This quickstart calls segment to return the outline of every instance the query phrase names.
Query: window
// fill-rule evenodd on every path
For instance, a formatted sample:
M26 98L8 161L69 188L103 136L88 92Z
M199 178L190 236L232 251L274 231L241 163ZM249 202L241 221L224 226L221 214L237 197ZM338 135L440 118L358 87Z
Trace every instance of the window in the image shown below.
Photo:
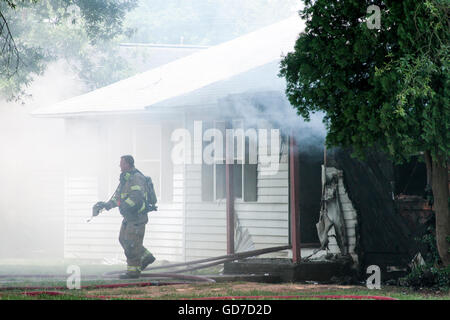
M214 164L209 164L203 163L202 168L202 201L208 201L226 199L226 129L233 129L233 156L234 156L232 168L233 172L233 187L235 198L245 201L257 201L257 163L249 164L249 158L250 138L244 134L244 122L241 120L234 120L229 122L222 121L204 122L203 127L204 131L213 128L218 129L222 134L222 143L213 140L217 137L212 137L211 141L203 141L203 150L211 143L215 144ZM239 136L238 128L242 130ZM218 150L222 149L222 155Z

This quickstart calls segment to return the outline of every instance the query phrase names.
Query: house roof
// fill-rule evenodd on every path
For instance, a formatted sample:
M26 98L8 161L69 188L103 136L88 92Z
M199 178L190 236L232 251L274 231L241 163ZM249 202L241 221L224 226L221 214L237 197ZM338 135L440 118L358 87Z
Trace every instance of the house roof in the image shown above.
M138 73L144 72L187 56L199 51L208 49L208 46L200 46L177 44L179 45L169 44L145 43L119 43L119 55L128 61L129 65Z
M303 31L304 22L296 15L290 18L227 42L206 49L158 67L85 94L68 99L50 106L40 108L32 113L36 116L50 116L63 117L72 115L118 113L127 112L141 112L154 106L161 106L167 105L173 106L184 102L180 101L176 103L177 97L185 97L202 91L202 95L194 94L197 98L192 100L198 103L205 100L197 97L210 97L217 88L217 83L222 82L221 91L226 92L227 86L243 90L257 88L265 80L257 76L254 81L247 81L249 86L239 80L247 72L252 72L263 69L265 65L277 65L283 55L292 50L299 33ZM271 76L276 79L276 73Z

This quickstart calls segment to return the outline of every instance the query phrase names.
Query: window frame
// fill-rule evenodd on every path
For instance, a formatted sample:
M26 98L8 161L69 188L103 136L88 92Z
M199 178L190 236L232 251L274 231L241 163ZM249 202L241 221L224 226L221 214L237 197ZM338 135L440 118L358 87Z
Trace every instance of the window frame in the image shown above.
M219 203L226 200L226 195L222 198L218 198L218 190L217 186L219 182L218 179L217 167L220 165L226 166L226 137L227 139L226 130L229 129L242 129L244 134L243 136L242 147L243 148L242 159L237 159L237 152L233 152L234 163L232 167L234 171L235 165L241 165L241 179L240 183L241 187L241 191L240 196L235 196L235 201L239 203L245 203L257 202L257 180L256 183L256 188L255 192L256 196L256 200L245 200L244 197L246 184L245 182L246 156L246 150L245 119L241 118L226 120L212 120L211 123L212 124L211 128L216 128L214 129L221 128L216 124L220 123L224 125L220 126L224 128L225 132L222 132L223 144L223 150L222 159L218 158L214 154L213 175L213 199L208 201L212 202ZM234 151L237 151L237 137L233 134L233 147ZM227 128L227 122L231 124L231 128ZM254 165L258 166L258 162ZM240 126L235 125L239 123ZM256 180L258 179L256 174ZM226 182L226 177L224 177L224 178Z

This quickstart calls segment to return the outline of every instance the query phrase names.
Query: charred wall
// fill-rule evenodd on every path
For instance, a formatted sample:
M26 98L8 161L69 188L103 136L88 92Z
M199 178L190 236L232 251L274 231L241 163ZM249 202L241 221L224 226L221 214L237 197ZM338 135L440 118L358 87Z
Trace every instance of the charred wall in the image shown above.
M413 236L404 219L398 214L393 197L392 181L395 179L394 175L393 164L382 154L375 152L368 153L365 161L361 161L351 157L351 151L344 149L334 149L329 153L330 164L344 171L344 183L349 196L357 212L358 225L356 250L360 259L361 272L365 272L366 267L370 265L379 265L385 277L388 266L406 266L415 252L416 246Z
M308 144L301 137L297 138L300 147L299 154L299 182L300 224L300 231L301 243L304 245L320 245L319 239L317 233L316 225L319 220L322 188L321 183L321 166L323 163L323 153L324 139L318 136L308 136Z

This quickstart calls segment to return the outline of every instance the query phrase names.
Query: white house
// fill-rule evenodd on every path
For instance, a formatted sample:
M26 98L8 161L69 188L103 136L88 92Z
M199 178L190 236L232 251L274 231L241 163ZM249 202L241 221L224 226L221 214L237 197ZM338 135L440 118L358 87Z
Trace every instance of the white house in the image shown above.
M315 208L302 210L302 201L320 204L320 162L314 165L319 179L304 180L305 197L298 196L300 192L302 164L294 150L302 149L301 135L309 135L313 129L306 127L292 135L289 122L296 120L286 115L296 115L284 97L285 81L278 77L280 59L291 50L304 26L303 22L296 16L227 42L205 49L108 86L35 111L34 116L64 118L66 129L65 220L65 258L124 259L123 252L117 240L121 219L117 209L104 213L87 224L93 204L101 200L106 201L118 184L120 155L131 154L136 158L136 167L152 177L157 191L159 211L150 213L145 244L158 258L173 261L185 261L221 255L231 252L291 244L292 249L270 254L275 257L291 257L298 261L301 247L315 248L319 246L315 228L319 212ZM271 150L272 139L259 139L257 163L234 161L228 166L219 160L209 165L202 160L202 153L208 145L207 141L183 139L173 133L180 129L187 129L192 139L196 134L202 137L209 128L216 128L225 134L226 128L259 129L280 129L280 151ZM350 203L346 206L350 252L354 253L356 216ZM173 163L173 149L184 142L187 150L191 150L191 158L184 163ZM275 169L261 162L262 149L266 144L278 160ZM308 199L309 184L315 184L319 197ZM248 159L250 139L246 139L246 155ZM308 254L310 250L301 252L302 256ZM233 183L227 183L232 175ZM342 196L346 192L342 185Z

